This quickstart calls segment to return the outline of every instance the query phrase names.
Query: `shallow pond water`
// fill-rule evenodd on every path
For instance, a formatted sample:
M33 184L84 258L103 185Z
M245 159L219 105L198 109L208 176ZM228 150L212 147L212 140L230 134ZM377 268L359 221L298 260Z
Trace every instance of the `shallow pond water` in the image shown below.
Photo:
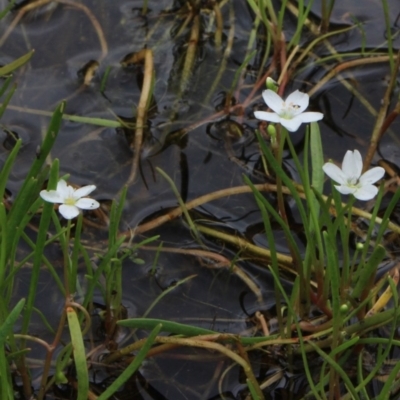
M0 142L0 159L3 163L9 153L7 129L23 138L23 146L7 188L12 196L17 192L50 120L42 111L52 112L61 100L67 99L66 114L117 120L134 121L143 79L143 65L122 66L120 62L129 54L147 48L153 51L155 79L153 98L147 121L138 174L129 186L121 230L128 231L179 204L170 185L155 169L160 168L173 179L185 202L218 190L243 185L243 173L259 184L264 178L258 171L260 158L254 132L259 124L253 114L255 107L263 107L261 88L252 96L246 108L228 116L221 111L234 82L236 72L244 60L254 17L245 0L222 1L223 35L220 49L215 43L213 13L205 6L200 12L199 42L189 73L185 72L184 65L192 22L184 1L149 1L149 12L141 16L142 0L126 1L83 0L78 8L74 2L52 3L27 13L12 30L7 31L19 14L18 8L0 22L0 62L4 64L35 48L33 59L15 74L18 89L1 121ZM183 279L193 276L190 280L169 293L147 316L174 320L222 332L241 333L247 330L254 335L256 326L252 318L256 311L270 312L275 305L272 281L263 261L240 259L237 249L203 235L203 247L196 241L184 220L180 218L137 236L135 241L158 234L164 248L189 250L206 248L231 260L239 256L238 266L254 283L258 291L253 290L226 265L222 268L213 260L183 252L162 251L154 266L155 249L141 249L137 255L144 263L125 262L122 299L129 318L143 316L157 296ZM240 399L246 391L246 384L237 367L231 368L221 356L184 348L146 362L119 399ZM60 159L60 174L70 174L70 181L78 185L96 184L95 198L104 203L115 198L129 179L135 150L130 148L134 131L127 128L107 128L65 120L51 156ZM320 125L326 158L341 160L346 149L366 151L375 119L360 101L334 78L311 97L310 109L325 113ZM355 20L363 23L362 27L334 37L331 41L337 51L344 53L385 46L385 25L380 1L342 1L336 1L331 20L334 27L350 26ZM196 208L193 217L266 247L262 220L252 194L241 194L213 201ZM386 87L389 68L387 64L371 64L354 68L343 75L375 109L379 108ZM233 93L233 103L241 103L249 96L255 84L263 49L263 40L259 38L256 51ZM323 65L310 63L300 66L294 80L288 83L286 91L311 89L326 73ZM64 300L50 289L49 278L44 271L37 307L44 310L49 319L61 312ZM382 141L377 154L400 168L400 144L395 132L399 130L399 122L395 122ZM285 398L289 390L299 394L306 383L302 376L284 376L266 398ZM256 372L261 380L281 367L260 353L254 360ZM100 63L90 84L85 86L79 72L91 59ZM19 274L15 297L24 297L30 273L28 269ZM392 30L400 30L398 0L389 2ZM100 390L111 378L93 368L93 384ZM104 233L89 229L85 239L91 245L104 238ZM285 34L288 38L295 29L296 19L289 14L285 20ZM288 254L282 232L276 229L277 246L280 252ZM300 150L305 131L304 126L291 137ZM47 337L38 323L33 323L31 334ZM292 161L287 155L283 163L296 174ZM327 48L316 48L319 57L328 55ZM313 18L318 21L320 6L315 4ZM400 34L394 41L394 48L400 48ZM43 306L50 295L53 307ZM107 72L108 77L101 92L102 80ZM55 248L53 256L56 264L58 254Z

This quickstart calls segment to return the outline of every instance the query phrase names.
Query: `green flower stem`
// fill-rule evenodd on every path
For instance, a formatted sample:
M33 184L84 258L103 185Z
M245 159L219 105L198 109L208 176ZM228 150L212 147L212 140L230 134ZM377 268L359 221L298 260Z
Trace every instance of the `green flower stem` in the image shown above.
M64 275L64 280L66 299L69 299L71 291L71 288L73 284L71 281L71 259L69 253L69 246L71 231L72 224L71 219L67 219L67 228L65 233L65 237L63 248L63 253L64 263L63 267Z

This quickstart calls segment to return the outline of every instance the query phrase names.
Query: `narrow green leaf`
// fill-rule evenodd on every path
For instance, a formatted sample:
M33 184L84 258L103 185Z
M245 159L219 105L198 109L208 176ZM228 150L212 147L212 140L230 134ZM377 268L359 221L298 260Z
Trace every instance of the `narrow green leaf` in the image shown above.
M146 317L151 311L162 299L164 297L181 285L198 276L196 275L191 275L187 277L182 279L177 282L172 286L171 286L158 295L154 301L152 302L143 315L143 317Z
M75 311L72 307L67 307L66 311L73 350L74 360L76 370L77 378L77 400L87 400L88 396L89 388L89 381L85 350L82 334L78 317Z
M359 299L363 292L369 288L376 274L376 272L380 262L383 260L387 253L385 248L379 244L374 250L372 254L369 258L365 266L359 271L358 275L358 279L353 290L352 295L353 299Z
M143 318L134 318L132 319L121 320L116 323L119 325L125 327L137 329L145 329L147 330L154 329L157 325L162 324L161 332L167 332L172 334L176 334L183 335L189 337L194 336L211 334L218 333L214 331L198 327L188 325L176 322L163 320L159 319Z
M116 324L134 329L141 329L152 330L157 324L162 324L162 332L167 332L171 334L181 335L189 337L201 335L217 334L221 334L221 332L214 331L203 328L193 326L167 320L147 318L133 318L135 319L121 320ZM242 344L250 345L276 339L279 335L273 335L266 337L249 337L237 336L236 334L232 334L235 340L239 340Z
M114 245L116 240L118 236L119 230L118 230L124 207L127 191L127 185L122 190L118 201L113 201L111 209L110 217L109 236L109 246Z
M0 327L0 347L3 347L7 338L8 335L12 332L14 325L18 318L25 304L25 299L21 299L15 306L11 311L3 323Z
M8 181L8 177L14 163L15 159L22 144L22 140L18 139L15 144L13 148L7 158L6 161L1 169L0 174L0 195L3 199L4 196L5 188Z
M56 139L62 122L62 118L63 112L65 108L65 102L62 102L56 109L53 114L46 134L42 144L39 152L27 176L30 177L36 177L46 161L49 154L54 144Z
M8 4L0 13L0 20L4 18L10 11L14 6L14 4L16 0L11 0Z
M322 168L324 163L323 151L321 138L319 126L317 122L312 122L310 125L310 148L312 171L312 179L311 183L314 188L319 192L317 193L322 193L323 189L324 181L324 173Z
M3 84L1 88L0 89L0 97L4 95L4 94L7 90L12 80L12 76L11 76L7 78L3 81Z
M29 325L34 303L36 298L36 294L42 262L42 254L43 254L47 237L47 233L51 218L52 212L54 212L52 203L45 202L43 207L36 243L35 253L33 262L31 278L28 295L25 313L24 314L21 332L25 334L28 330ZM49 182L49 188L53 188L56 186L58 179L58 160L54 160L50 173Z
M248 379L246 379L246 382L250 392L252 399L253 400L261 400L261 398L258 394L256 388L255 388L253 383Z
M69 285L70 293L76 293L76 287L78 279L77 278L78 273L79 249L79 245L81 237L82 226L83 222L83 215L84 214L80 213L76 221L74 237L74 242L72 250L72 254L70 258L70 263L71 267L69 279ZM68 246L66 251L69 251Z
M31 58L35 50L31 50L31 51L27 53L19 58L6 65L2 67L0 67L0 76L4 76L12 72L23 65L27 63Z
M349 377L347 372L343 370L343 368L328 355L315 344L311 341L308 342L321 357L339 374L346 386L346 387L349 391L353 397L351 398L354 400L358 400L359 398L358 394L355 389Z
M295 239L292 232L291 232L290 228L277 211L259 191L255 188L253 184L248 177L244 176L244 180L246 184L248 184L251 188L255 197L256 197L256 201L262 203L275 220L280 226L284 232L285 236L289 243L290 247L294 252L297 258L297 259L301 259L300 251L298 247Z
M144 345L134 359L115 381L99 396L98 396L97 400L106 400L111 398L111 397L120 387L124 385L127 380L131 377L140 366L149 351L162 327L159 323L153 330L150 334Z
M340 280L337 249L333 242L336 238L330 239L328 232L324 231L323 235L327 260L326 275L326 279L324 283L330 285L331 289L332 305L332 309L334 318L339 318L340 314ZM334 329L340 329L341 323L338 324L334 323Z
M0 352L0 395L2 400L14 400L13 385L9 369L9 362L6 358L5 351L5 347L1 345Z
M114 258L120 247L125 240L125 237L122 237L116 242L114 246L111 247L103 257L102 260L92 276L92 277L86 290L85 297L82 305L86 308L93 299L93 295L95 288L99 285L100 277L107 269L109 266L112 258Z
M13 86L7 94L7 95L3 101L0 106L0 118L2 117L16 89L17 85L15 83ZM7 80L3 87L6 86L8 79L11 79L11 77L7 79Z

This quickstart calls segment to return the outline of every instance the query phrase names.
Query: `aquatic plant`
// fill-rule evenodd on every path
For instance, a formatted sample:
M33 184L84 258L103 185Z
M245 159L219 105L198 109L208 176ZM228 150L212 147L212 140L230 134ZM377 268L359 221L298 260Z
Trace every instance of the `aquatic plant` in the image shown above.
M357 199L366 201L374 198L378 192L378 188L373 184L381 179L385 175L385 170L381 167L375 167L362 174L363 164L360 152L357 150L352 151L348 150L344 157L341 169L333 163L331 162L324 164L323 169L328 176L341 185L335 185L335 188L341 193L346 195L351 194Z
M96 200L85 197L96 189L96 185L90 185L75 189L69 185L63 179L59 179L56 190L42 190L39 195L46 201L52 203L61 204L58 208L61 215L67 219L73 219L79 215L79 210L92 210L97 208L101 205Z
M275 112L255 111L254 113L255 117L261 120L272 122L279 123L291 132L297 131L302 123L307 123L321 120L323 118L323 114L319 112L305 112L305 110L308 106L309 102L309 97L308 95L297 90L292 93L284 100L277 94L273 90L267 89L262 94L264 100L268 107Z

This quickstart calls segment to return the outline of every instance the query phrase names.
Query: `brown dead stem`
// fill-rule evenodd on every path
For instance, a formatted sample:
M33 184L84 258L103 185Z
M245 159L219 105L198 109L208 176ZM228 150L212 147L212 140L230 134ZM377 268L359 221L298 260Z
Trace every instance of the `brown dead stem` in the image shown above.
M152 84L154 67L153 54L151 49L143 49L136 54L135 62L139 62L144 61L144 77L142 89L137 111L136 126L134 140L131 144L134 154L131 171L130 175L127 182L128 186L133 183L136 177L139 165L141 151L141 147L143 142L143 133L146 119L146 115L151 96Z
M245 193L251 193L252 189L248 186L240 186L232 188L223 189L199 197L186 203L186 209L190 210L206 203L222 198ZM177 207L167 213L148 222L138 226L133 230L133 234L140 234L156 228L182 215L182 211L181 207ZM278 186L266 183L254 185L256 189L262 192L276 192ZM359 208L353 207L351 214L371 220L371 214ZM392 222L389 222L388 229L400 234L400 227ZM297 185L298 194L301 198L305 198L301 185ZM287 187L282 186L282 193L290 195L291 193ZM121 233L120 235L124 235L128 237L132 235L132 231L128 230ZM378 216L375 221L378 225L383 222ZM333 216L336 214L335 210L332 206L330 210ZM322 196L326 201L327 197ZM345 205L343 202L343 208Z
M308 93L310 97L324 86L324 85L341 72L348 69L359 66L363 66L367 64L383 63L389 61L389 56L379 56L366 59L362 58L341 63L332 69L328 73L325 77L318 82Z

